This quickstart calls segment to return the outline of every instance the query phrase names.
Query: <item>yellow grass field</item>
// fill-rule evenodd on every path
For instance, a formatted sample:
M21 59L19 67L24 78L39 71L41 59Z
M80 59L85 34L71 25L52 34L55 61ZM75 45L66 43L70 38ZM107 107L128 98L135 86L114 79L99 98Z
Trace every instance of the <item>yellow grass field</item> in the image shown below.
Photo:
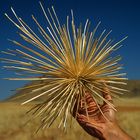
M18 103L6 102L2 102L4 103L0 103L0 140L86 140L94 140L96 139L92 137L87 134L82 130L75 120L73 121L73 125L71 129L70 130L69 128L67 133L62 132L62 130L58 129L54 126L48 129L39 131L39 133L35 134L34 133L36 129L37 129L39 125L39 121L38 119L34 120L26 125L24 125L27 120L28 120L30 116L25 115L26 111L32 106L30 105L22 106ZM117 100L115 103L117 107L119 103L119 105L117 115L117 117L118 121L123 129L134 138L137 140L139 140L140 138L140 98L124 98L119 101Z

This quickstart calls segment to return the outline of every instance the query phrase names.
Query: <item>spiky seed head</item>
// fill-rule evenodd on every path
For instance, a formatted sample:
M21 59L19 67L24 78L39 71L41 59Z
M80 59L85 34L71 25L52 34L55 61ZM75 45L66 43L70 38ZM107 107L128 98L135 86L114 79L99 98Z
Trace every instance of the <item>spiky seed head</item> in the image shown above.
M102 100L108 104L114 109L115 109L113 105L104 98L101 94L105 85L109 90L111 95L115 97L115 94L121 94L124 89L117 87L120 84L126 84L122 80L127 79L122 77L126 74L124 73L119 73L119 70L123 67L117 63L121 60L120 56L111 57L111 53L118 49L121 43L126 37L119 41L120 42L113 43L113 40L107 38L111 31L107 33L105 29L97 38L95 34L100 22L99 22L92 32L90 28L90 23L87 19L83 29L81 25L77 28L76 27L74 21L73 11L71 11L72 18L70 23L69 20L69 16L67 16L66 24L62 26L59 21L55 11L53 7L46 12L44 8L40 2L41 8L43 12L45 18L48 23L47 28L43 28L37 19L32 15L32 17L39 31L39 34L33 31L31 27L20 18L12 8L11 9L17 21L15 21L6 14L5 15L20 31L19 36L29 45L25 45L15 40L9 40L19 47L16 49L9 49L6 51L1 51L8 57L1 58L1 60L9 65L4 66L5 69L15 70L18 77L14 78L7 78L10 80L23 80L36 81L31 84L22 88L16 90L24 90L29 93L20 95L29 98L21 104L23 105L42 97L45 97L45 101L31 109L34 118L40 116L42 121L41 126L43 128L48 127L60 116L61 120L59 126L63 126L65 129L68 119L69 121L69 112L72 112L74 107L75 103L80 101L85 95L86 90L89 91L98 105L98 99ZM85 103L85 108L87 107Z

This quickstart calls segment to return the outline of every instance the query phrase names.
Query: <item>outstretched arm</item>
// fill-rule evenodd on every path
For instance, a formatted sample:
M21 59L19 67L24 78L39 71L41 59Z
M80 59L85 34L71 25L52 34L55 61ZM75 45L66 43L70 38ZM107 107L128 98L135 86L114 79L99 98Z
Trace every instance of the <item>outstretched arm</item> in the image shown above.
M87 117L86 113L86 109L84 108L79 105L78 112L76 119L82 128L89 134L93 136L98 138L100 140L132 140L132 138L121 129L118 124L115 117L115 112L113 108L105 102L101 105L97 104L96 102L90 93L91 92L86 91L86 95L85 95L87 107L88 112L89 116ZM111 103L112 103L112 99L107 88L105 88L103 94L104 98ZM82 102L83 102L82 98L81 101ZM100 107L100 112L99 110ZM75 114L75 109L74 112Z

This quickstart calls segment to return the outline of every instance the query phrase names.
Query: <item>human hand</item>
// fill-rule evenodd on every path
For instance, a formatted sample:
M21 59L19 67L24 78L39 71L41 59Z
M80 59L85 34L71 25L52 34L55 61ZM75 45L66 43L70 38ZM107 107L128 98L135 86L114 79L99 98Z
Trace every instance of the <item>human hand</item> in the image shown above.
M126 133L121 130L116 121L115 114L115 108L113 107L113 102L111 97L110 92L107 87L105 88L104 88L102 93L104 98L109 102L112 104L112 107L108 104L105 102L101 105L97 104L96 100L92 97L91 93L88 91L85 92L85 99L86 100L82 99L81 100L78 106L79 106L78 110L76 111L76 108L77 104L76 104L74 109L73 116L76 116L76 119L80 125L86 132L92 136L99 138L101 140L132 140ZM88 115L87 117L86 109L84 106L84 105L86 101ZM77 112L77 114L75 113Z

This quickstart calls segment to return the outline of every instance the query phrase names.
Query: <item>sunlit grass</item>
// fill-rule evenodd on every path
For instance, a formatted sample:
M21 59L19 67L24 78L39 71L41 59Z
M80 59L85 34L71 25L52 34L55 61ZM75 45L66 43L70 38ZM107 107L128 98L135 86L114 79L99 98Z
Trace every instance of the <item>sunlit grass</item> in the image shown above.
M38 118L29 123L25 126L24 127L25 122L29 119L29 116L25 115L24 117L25 112L29 110L32 105L30 105L22 106L16 103L12 103L8 102L10 103L0 103L0 139L5 140L54 140L78 140L76 139L85 140L94 140L94 138L90 136L83 130L80 127L74 119L73 121L73 125L72 129L68 129L66 134L61 130L56 128L55 124L50 128L48 129L39 131L38 133L34 135L34 133L38 127L39 123L40 123ZM140 132L139 134L140 126L139 118L140 114L140 111L135 111L131 110L123 112L118 110L117 115L117 117L118 121L123 129L129 134L136 139L140 139ZM121 102L121 106L126 106L126 102L128 106L135 106L134 102L135 103L140 107L140 103L139 102L140 98L125 98L127 99L122 99L126 101L125 102ZM116 101L115 102L116 106L119 104L120 107L120 102Z

